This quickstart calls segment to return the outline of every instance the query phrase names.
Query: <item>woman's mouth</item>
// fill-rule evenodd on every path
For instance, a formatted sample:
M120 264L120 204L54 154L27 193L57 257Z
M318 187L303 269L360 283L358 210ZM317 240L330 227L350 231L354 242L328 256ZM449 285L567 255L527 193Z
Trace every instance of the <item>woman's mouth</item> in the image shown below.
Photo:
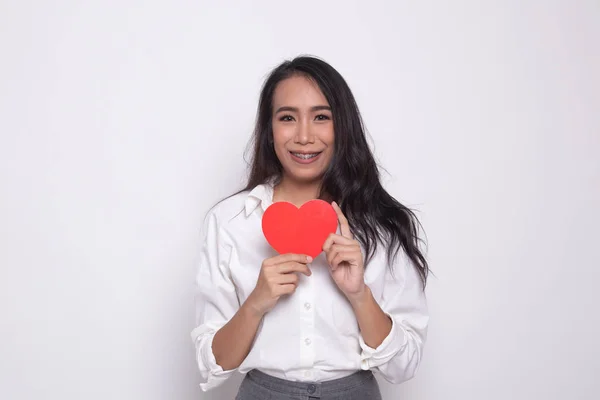
M321 153L321 152L310 153L306 153L290 152L290 155L291 153L293 159L298 162L304 164L306 164L314 162Z

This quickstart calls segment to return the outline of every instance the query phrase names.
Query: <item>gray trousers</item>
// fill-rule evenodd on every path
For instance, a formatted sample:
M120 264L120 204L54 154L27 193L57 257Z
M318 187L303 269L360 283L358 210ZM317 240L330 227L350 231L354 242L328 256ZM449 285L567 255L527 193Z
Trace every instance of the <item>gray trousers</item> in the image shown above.
M235 400L313 400L317 399L324 400L378 400L382 399L377 381L371 371L360 371L343 378L322 382L293 382L273 377L256 370L251 370L246 375L241 384Z

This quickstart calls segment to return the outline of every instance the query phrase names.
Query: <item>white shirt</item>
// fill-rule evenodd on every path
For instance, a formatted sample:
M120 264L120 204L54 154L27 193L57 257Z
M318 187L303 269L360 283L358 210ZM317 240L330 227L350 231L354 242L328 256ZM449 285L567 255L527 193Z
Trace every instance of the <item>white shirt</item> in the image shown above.
M347 299L337 287L331 276L323 252L309 265L313 275L308 277L299 273L300 281L294 294L280 298L275 307L263 317L250 352L237 370L243 374L254 368L275 377L289 380L319 382L347 376L359 370L371 369L391 383L400 383L413 377L420 363L429 319L425 297L418 274L401 250L398 254L394 267L394 277L390 274L383 246L378 246L378 251L372 261L366 266L364 279L382 310L392 318L392 330L376 350L367 346L362 338L355 315ZM224 371L216 362L211 348L215 333L231 319L255 287L263 260L277 255L265 239L261 227L261 218L267 207L272 204L273 190L271 185L265 184L227 199L215 206L207 215L203 232L204 237L196 281L196 327L192 332L201 379L200 387L205 391L220 385L232 374L234 370Z

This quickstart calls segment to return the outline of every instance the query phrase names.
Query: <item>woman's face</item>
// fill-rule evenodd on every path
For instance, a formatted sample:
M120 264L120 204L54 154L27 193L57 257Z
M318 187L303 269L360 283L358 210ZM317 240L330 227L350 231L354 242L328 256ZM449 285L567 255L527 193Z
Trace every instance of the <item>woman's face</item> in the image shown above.
M280 82L277 86L274 93L272 122L274 147L277 156L283 167L284 173L284 178L304 183L308 183L320 180L325 172L332 158L334 147L334 129L331 110L329 104L316 83L303 76L293 76Z

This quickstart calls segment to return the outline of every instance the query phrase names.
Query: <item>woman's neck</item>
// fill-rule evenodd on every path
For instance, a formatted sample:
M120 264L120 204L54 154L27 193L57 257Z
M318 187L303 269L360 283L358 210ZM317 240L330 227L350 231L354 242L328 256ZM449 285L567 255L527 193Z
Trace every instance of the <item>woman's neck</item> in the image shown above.
M273 201L284 201L289 202L299 207L306 202L318 198L320 193L320 187L321 183L320 181L314 182L306 182L308 183L290 181L284 178L279 184L274 187Z

